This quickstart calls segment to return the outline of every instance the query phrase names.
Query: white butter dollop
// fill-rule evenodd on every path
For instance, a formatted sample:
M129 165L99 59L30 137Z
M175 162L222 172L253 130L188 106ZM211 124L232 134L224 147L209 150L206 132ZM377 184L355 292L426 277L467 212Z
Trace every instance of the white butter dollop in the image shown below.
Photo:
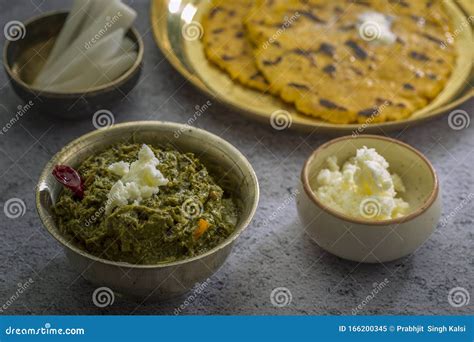
M367 219L380 220L395 218L406 215L410 205L402 199L396 197L398 192L404 192L405 188L402 179L396 174L391 174L388 170L389 164L375 149L364 147L357 150L356 155L345 162L341 169L337 162L337 158L333 156L327 159L328 168L321 170L317 177L317 188L315 192L318 198L326 205L342 213L355 217Z
M138 154L138 159L130 164L126 162L122 161L111 164L108 168L113 174L123 177L114 184L109 192L105 210L108 215L114 208L126 205L130 203L138 204L143 200L151 197L159 192L159 187L167 184L168 180L163 175L157 168L159 162L151 148L144 143Z
M397 37L391 30L391 26L393 21L393 18L378 12L373 11L369 11L363 13L359 15L358 20L358 28L359 36L364 40L376 43L387 44L391 44L396 41Z

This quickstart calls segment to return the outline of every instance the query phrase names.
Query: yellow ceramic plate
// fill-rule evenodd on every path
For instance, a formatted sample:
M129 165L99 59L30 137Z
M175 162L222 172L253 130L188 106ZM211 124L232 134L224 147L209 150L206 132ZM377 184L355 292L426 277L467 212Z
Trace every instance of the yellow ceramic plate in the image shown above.
M470 24L471 29L474 30L474 5L474 1L470 0L457 0L456 2L458 3L460 7L464 12L465 16L467 19L467 23ZM473 67L471 71L470 81L469 82L471 85L471 97L474 96L474 89L472 85L474 84L474 55L473 57ZM471 41L471 50L474 51L474 39L472 40ZM473 38L474 36L474 31L473 32Z
M202 32L201 18L211 5L211 1L195 0L151 0L151 19L154 36L159 47L170 62L183 76L200 89L216 100L224 103L238 110L245 115L269 123L272 114L279 110L285 110L291 114L291 128L339 134L349 134L361 128L361 124L333 124L308 116L300 114L290 105L284 103L275 97L246 88L234 82L223 72L211 64L205 57L201 40ZM458 58L452 75L445 88L436 99L424 108L416 112L408 119L401 121L373 124L363 127L365 133L380 133L390 130L400 129L433 118L454 108L474 95L473 87L468 83L473 63L474 50L472 48L472 31L469 27L469 21L465 13L452 0L445 0L445 7L453 21L453 29L459 28L454 40L458 51Z

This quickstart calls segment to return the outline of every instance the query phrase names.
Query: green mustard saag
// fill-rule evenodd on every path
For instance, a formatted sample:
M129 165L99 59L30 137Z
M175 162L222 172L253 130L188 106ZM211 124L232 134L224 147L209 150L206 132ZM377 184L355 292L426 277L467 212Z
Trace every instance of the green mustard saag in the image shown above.
M120 261L135 264L151 264L174 261L198 255L216 246L234 232L237 220L238 210L234 201L215 181L201 161L191 153L181 153L170 148L163 149L149 146L160 162L156 168L170 181L165 185L160 187L158 193L138 203L131 203L115 208L108 214L105 209L109 191L120 178L109 170L108 166L115 162L124 161L130 163L136 160L141 147L139 144L118 144L85 160L77 170L84 181L84 196L82 200L77 199L70 190L64 189L53 209L60 231L80 248L96 256L114 261Z

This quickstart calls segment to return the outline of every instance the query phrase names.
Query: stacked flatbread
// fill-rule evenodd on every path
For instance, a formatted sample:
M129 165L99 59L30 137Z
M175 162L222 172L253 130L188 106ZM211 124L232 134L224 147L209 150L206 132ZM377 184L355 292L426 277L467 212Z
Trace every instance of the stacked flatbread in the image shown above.
M407 1L403 0L216 0L204 19L204 32L203 41L206 54L209 60L228 73L232 79L250 88L274 95L289 103L293 103L299 112L334 123L381 122L406 118L415 111L425 106L442 91L455 65L456 52L449 39L450 21L442 6L441 1L433 0ZM380 33L376 24L372 27L360 25L360 17L368 13L379 13L391 19L391 30L396 36L396 40L388 44L381 43L373 36Z

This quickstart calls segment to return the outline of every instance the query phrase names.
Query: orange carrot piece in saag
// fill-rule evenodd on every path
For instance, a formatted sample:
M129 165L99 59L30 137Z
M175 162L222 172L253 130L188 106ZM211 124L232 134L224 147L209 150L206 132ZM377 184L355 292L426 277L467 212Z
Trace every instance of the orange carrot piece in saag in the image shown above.
M198 226L194 232L194 234L193 235L196 240L200 237L206 232L210 225L209 222L204 219L200 218L198 222Z

